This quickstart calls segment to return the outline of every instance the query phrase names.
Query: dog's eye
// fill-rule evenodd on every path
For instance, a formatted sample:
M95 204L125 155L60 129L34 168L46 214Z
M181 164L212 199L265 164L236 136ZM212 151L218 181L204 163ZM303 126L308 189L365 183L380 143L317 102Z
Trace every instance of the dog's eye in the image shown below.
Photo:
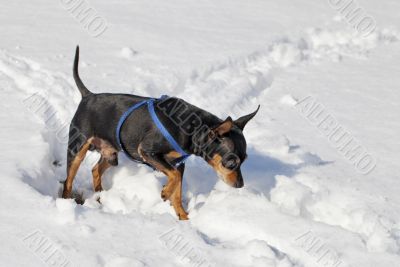
M234 159L230 159L232 160L228 160L225 164L225 167L231 170L236 169L238 165L238 162Z

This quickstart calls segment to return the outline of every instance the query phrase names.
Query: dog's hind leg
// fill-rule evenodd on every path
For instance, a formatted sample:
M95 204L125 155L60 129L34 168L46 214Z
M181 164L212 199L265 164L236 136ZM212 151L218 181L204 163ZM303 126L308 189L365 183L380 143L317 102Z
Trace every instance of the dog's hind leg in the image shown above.
M68 149L67 170L67 178L64 183L64 187L62 197L65 198L71 198L72 189L73 181L75 177L81 163L85 157L87 152L88 151L90 147L91 139L89 139L83 144L79 150L75 154L70 148Z
M101 178L104 172L111 166L108 162L104 157L101 157L98 162L94 167L92 170L93 179L93 183L94 191L97 192L102 191Z

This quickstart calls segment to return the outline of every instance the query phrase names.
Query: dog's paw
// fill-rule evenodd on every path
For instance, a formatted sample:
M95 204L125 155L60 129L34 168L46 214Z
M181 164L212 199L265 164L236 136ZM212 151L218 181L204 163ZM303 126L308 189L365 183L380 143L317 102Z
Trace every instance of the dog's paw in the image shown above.
M164 201L168 200L171 196L172 194L171 189L170 191L166 185L165 184L161 192L161 197L163 200Z
M186 212L182 212L178 214L179 220L189 220L188 215Z
M97 185L94 189L95 192L99 192L103 191L103 189L100 183L99 185Z

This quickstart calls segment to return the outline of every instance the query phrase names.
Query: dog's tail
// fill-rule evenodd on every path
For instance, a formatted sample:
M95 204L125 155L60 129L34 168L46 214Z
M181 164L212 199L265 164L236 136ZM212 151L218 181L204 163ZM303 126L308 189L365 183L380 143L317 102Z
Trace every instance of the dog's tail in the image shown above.
M77 86L83 98L84 97L85 97L91 94L92 94L86 87L83 83L79 76L78 70L79 54L79 46L77 46L75 56L73 68L73 76Z

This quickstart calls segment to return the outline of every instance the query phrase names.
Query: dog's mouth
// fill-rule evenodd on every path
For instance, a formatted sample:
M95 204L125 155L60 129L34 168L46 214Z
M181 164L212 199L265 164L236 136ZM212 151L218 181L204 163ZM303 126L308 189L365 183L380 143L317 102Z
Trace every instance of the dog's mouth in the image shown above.
M240 188L244 186L244 183L241 172L240 170L225 172L226 173L221 173L221 172L216 170L218 177L222 180L227 184L232 187L236 188Z
M113 166L117 166L118 164L118 158L110 158L112 159L108 159L108 163Z
M239 170L239 174L237 179L234 185L235 188L242 188L244 185L244 180L243 180L241 172Z

